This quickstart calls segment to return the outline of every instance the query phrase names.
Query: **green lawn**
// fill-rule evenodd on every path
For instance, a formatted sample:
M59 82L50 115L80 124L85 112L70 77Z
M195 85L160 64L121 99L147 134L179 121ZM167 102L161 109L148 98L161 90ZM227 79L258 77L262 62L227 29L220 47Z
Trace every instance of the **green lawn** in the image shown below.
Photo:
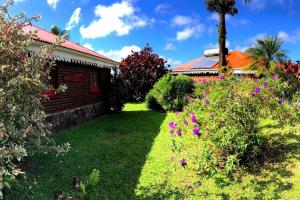
M56 192L62 191L72 193L71 184L72 177L76 176L82 178L88 176L93 169L100 169L101 181L98 189L103 198L116 200L129 199L182 199L186 197L193 199L279 199L296 200L300 199L300 127L288 127L281 129L273 123L267 120L263 126L264 132L274 138L280 137L284 142L283 148L289 153L285 156L274 155L274 161L256 173L245 172L238 180L214 179L202 179L195 174L189 174L186 170L176 167L172 160L173 156L168 131L168 121L174 117L173 113L165 114L147 110L144 104L127 104L125 108L121 113L104 116L58 134L54 137L58 144L68 142L72 145L70 152L64 156L46 155L36 155L25 164L29 170L26 179L18 181L12 188L7 196L8 200L21 199L53 199Z

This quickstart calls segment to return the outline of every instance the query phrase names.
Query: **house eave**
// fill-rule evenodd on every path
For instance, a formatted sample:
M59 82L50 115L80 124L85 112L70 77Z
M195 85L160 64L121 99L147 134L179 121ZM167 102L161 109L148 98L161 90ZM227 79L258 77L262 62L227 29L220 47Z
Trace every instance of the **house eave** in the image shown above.
M112 61L107 60L94 56L84 53L70 49L63 47L57 47L52 54L52 58L57 61L61 61L70 63L74 63L79 64L92 66L100 68L110 68L118 67L119 63ZM41 46L47 45L49 43L38 41L34 41L34 43L30 46L29 50L35 52L37 52Z

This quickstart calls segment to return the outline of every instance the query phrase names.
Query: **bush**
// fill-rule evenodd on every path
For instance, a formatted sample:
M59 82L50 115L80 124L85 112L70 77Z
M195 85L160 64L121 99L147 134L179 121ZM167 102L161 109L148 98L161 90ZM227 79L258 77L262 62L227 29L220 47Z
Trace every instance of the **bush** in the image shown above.
M166 61L153 52L152 48L148 44L145 48L138 52L134 52L126 58L121 61L120 66L120 72L121 78L125 81L126 85L127 99L129 101L144 101L146 95L153 86L162 76L166 74L167 70L165 66Z
M167 74L156 83L153 88L148 94L146 98L147 104L149 108L162 108L166 111L180 111L187 104L189 96L191 95L194 89L193 81L190 77L182 75L176 76L170 75L172 74Z
M286 83L276 79L263 79L258 81L234 79L226 79L222 81L207 83L200 94L200 89L196 89L198 98L193 98L181 114L177 114L176 118L169 123L171 137L174 151L180 165L203 175L207 175L211 176L217 173L222 173L228 175L232 175L241 169L246 166L251 168L261 161L260 159L264 154L263 148L265 144L264 135L260 132L259 123L261 118L269 117L281 122L281 125L294 123L300 119L296 116L300 111L295 104L290 104L282 98L279 89L286 87Z
M47 83L50 78L49 74L53 63L48 58L55 46L47 46L40 49L40 51L28 57L28 50L35 37L34 33L26 34L22 33L22 27L34 19L27 19L24 15L14 16L10 16L7 11L10 3L6 3L0 6L0 39L1 43L0 48L0 138L0 199L4 198L2 192L4 187L9 187L10 180L22 173L17 164L25 157L33 154L38 150L45 152L49 150L54 150L60 152L64 152L69 148L68 144L60 147L54 146L54 141L48 136L51 134L50 125L45 121L46 117L41 102L46 99L40 93L51 89Z

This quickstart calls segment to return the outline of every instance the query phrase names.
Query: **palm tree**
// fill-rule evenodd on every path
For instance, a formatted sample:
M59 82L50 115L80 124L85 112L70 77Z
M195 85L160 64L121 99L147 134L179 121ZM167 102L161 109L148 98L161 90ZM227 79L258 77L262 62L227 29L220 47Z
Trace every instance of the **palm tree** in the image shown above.
M287 51L283 49L282 48L283 40L277 37L268 36L263 39L259 39L255 42L257 43L252 47L246 50L247 53L252 57L254 61L253 66L258 69L262 68L261 69L260 71L266 70L270 71L271 69L271 72L276 65L276 63L279 63L285 60L287 57L286 55Z
M62 36L67 40L71 39L70 38L70 36L69 31L65 30L61 30L58 26L54 25L51 27L51 33L52 33L58 36Z
M227 65L226 56L227 52L226 45L226 33L227 35L226 28L226 14L229 14L233 16L237 14L238 13L238 9L236 7L236 1L234 0L206 0L206 6L209 12L214 12L218 13L219 17L218 33L219 49L219 56L220 64L221 66L225 66ZM250 0L244 0L244 2L249 3L252 1Z

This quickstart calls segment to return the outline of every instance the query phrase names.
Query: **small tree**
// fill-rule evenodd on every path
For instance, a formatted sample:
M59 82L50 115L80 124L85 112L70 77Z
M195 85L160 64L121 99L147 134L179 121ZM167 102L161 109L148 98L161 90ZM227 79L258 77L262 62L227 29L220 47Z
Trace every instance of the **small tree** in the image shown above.
M34 41L35 33L25 34L21 29L37 17L29 19L22 14L15 16L8 15L8 7L13 3L9 1L0 6L0 100L0 199L3 199L3 188L9 184L6 180L9 180L21 173L16 164L25 157L34 153L37 149L65 151L68 147L68 145L57 147L49 137L51 133L49 124L45 121L46 116L43 110L41 103L45 98L39 94L50 89L47 83L50 78L49 75L53 62L49 60L50 56L54 46L47 46L40 49L39 51L29 55L29 47Z
M121 61L120 66L120 72L121 78L123 78L126 84L128 97L128 100L140 101L144 100L147 93L153 86L167 71L165 67L165 60L154 53L151 47L147 44L140 52L134 52L126 58Z

